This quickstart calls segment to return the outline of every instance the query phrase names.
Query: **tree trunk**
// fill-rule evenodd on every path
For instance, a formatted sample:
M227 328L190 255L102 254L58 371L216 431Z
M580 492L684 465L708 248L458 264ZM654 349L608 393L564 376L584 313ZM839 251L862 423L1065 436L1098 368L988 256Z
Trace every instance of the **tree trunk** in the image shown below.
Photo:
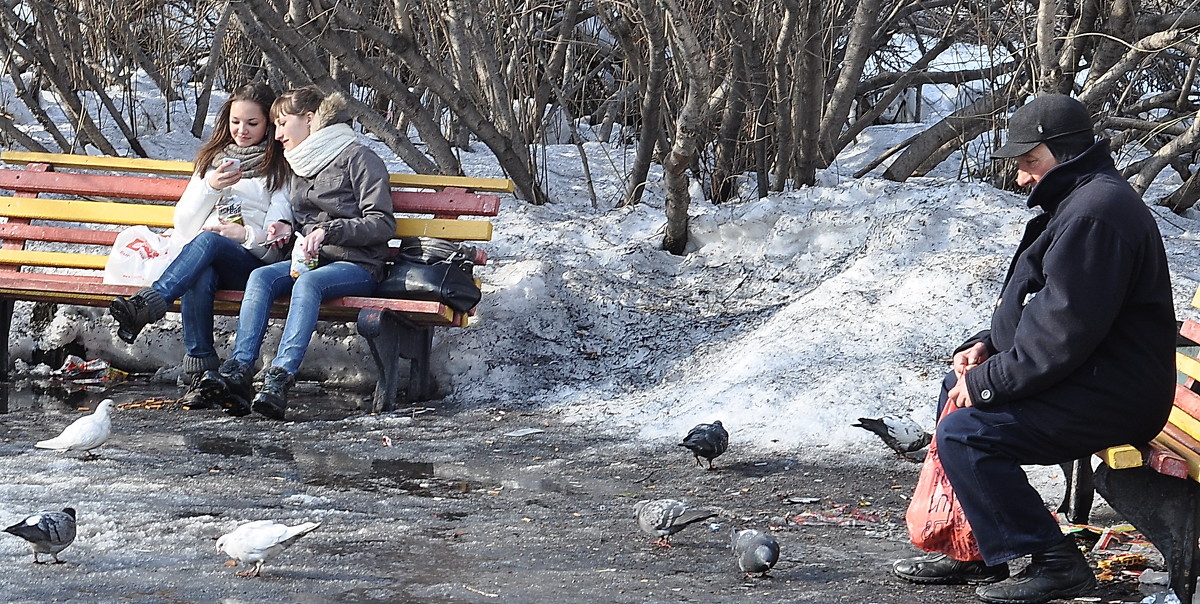
M654 0L638 0L645 23L649 57L645 84L642 91L641 118L641 130L622 205L632 205L640 202L647 180L650 166L653 162L655 149L664 125L661 115L663 88L667 73L666 42L662 9Z
M956 111L917 136L910 142L905 150L884 172L884 179L902 182L915 175L935 158L940 157L939 162L949 155L945 144L955 140L970 140L990 127L994 116L998 114L1008 106L1008 95L1006 91L1000 90L987 93L972 105Z
M226 36L232 11L228 1L222 8L214 29L209 57L200 86L200 92L196 101L196 110L191 129L192 135L198 139L202 138L211 98L211 94L220 65L223 59L223 41ZM234 87L245 83L235 83Z
M827 167L833 160L840 148L836 145L844 125L847 123L853 100L856 96L856 88L861 79L865 66L875 49L871 42L874 38L882 0L860 0L852 22L846 35L847 41L841 68L831 91L824 115L820 123L822 164Z
M662 248L672 254L682 255L687 247L690 198L690 180L686 172L695 157L707 118L705 111L712 80L707 58L686 14L677 0L663 0L671 26L670 31L679 51L678 56L686 78L686 96L675 126L675 136L671 149L663 163L664 178L667 190L666 209L667 220Z

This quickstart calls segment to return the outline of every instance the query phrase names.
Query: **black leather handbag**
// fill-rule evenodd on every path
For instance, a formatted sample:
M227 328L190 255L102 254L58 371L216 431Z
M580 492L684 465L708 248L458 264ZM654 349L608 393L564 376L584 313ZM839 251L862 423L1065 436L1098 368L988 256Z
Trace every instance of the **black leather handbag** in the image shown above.
M389 266L385 278L377 285L376 296L404 299L441 301L456 312L467 312L481 300L481 292L473 277L473 269L476 253L475 247L440 239L424 237L403 238L397 255Z

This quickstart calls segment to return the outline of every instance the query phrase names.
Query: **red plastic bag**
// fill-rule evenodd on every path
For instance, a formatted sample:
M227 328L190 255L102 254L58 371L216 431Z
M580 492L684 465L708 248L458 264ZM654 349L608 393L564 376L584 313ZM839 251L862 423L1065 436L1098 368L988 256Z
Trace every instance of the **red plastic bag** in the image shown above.
M941 464L935 438L930 444L906 516L906 521L911 541L917 547L926 551L943 553L956 560L963 561L983 560L977 543L961 507ZM958 407L947 403L942 414L943 418Z

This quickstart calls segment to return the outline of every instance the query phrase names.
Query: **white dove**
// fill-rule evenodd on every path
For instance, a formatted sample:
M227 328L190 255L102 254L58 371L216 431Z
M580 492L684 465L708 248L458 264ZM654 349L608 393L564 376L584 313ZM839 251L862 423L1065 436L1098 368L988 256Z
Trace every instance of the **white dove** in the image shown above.
M79 451L89 451L102 445L109 437L111 433L111 425L110 412L115 403L112 399L104 399L98 406L94 413L79 418L65 428L59 436L35 443L35 448L50 449L62 452L74 450Z
M58 553L70 545L76 537L76 511L69 507L59 511L41 511L27 517L20 522L4 529L4 531L28 541L34 554L34 563L41 564L38 555L47 553L52 555L56 564L63 563L56 557Z
M851 425L863 428L876 434L892 449L909 461L921 461L921 458L915 458L909 455L929 445L932 439L932 435L926 432L911 418L897 415L889 415L878 418L859 418L857 423Z
M246 571L238 572L238 576L249 577L258 576L264 563L273 558L292 545L300 538L319 527L320 523L309 522L290 527L270 520L261 520L243 524L218 539L216 549L241 563L254 563L254 567Z

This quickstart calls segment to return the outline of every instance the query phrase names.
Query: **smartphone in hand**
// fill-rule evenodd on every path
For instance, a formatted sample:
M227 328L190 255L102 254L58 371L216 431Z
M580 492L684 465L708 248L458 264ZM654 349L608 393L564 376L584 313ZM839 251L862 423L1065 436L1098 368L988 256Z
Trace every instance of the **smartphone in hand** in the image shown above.
M241 164L241 160L234 158L226 158L222 160L228 168L232 170L240 170Z
M264 241L261 245L263 247L270 247L278 243L285 242L291 237L291 233Z

